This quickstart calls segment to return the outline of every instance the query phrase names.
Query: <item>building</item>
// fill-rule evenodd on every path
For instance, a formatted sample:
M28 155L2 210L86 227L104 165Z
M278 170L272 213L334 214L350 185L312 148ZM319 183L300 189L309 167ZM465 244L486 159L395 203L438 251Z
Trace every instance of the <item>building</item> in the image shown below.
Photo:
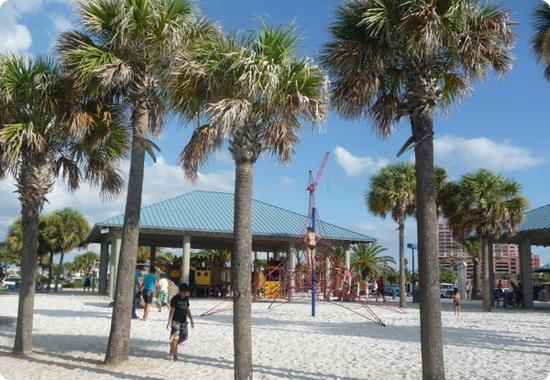
M541 257L537 255L533 255L532 258L532 268L535 270L537 270L541 268L540 258Z
M454 270L456 258L462 256L464 253L459 242L453 238L452 233L447 223L441 221L438 225L438 252L440 269ZM516 275L520 272L519 253L519 244L501 244L493 244L493 270L496 275ZM471 259L466 258L467 268L467 274L469 280L473 275L473 263ZM532 255L532 268L536 269L540 268L540 257L536 255Z

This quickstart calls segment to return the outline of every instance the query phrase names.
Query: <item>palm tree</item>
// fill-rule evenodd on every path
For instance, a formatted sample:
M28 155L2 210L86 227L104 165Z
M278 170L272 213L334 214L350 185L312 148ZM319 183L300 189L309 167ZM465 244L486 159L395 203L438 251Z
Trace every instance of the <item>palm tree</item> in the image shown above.
M404 308L406 303L405 280L405 242L404 233L406 217L414 215L416 208L416 185L414 164L408 162L390 165L383 168L376 174L370 178L370 189L365 196L369 211L378 216L385 218L388 213L391 213L392 219L398 224L399 238L399 272L400 298L399 307Z
M86 237L90 230L90 225L84 216L74 209L66 208L51 214L42 234L56 251L60 253L60 257L59 266L60 270L57 274L55 281L55 286L54 291L57 292L60 278L62 278L64 269L63 265L65 253L77 247Z
M483 307L485 311L491 311L491 299L493 284L490 283L489 256L489 245L495 239L504 234L512 235L516 233L517 227L523 219L524 213L528 205L526 198L521 194L521 185L514 180L500 176L484 168L474 173L468 173L462 176L459 182L449 185L443 210L453 233L460 237L466 238L474 231L481 241L482 250L483 292Z
M91 111L78 108L84 99L79 94L72 91L72 83L65 81L56 63L52 59L37 57L0 56L0 178L10 174L15 180L21 206L21 216L23 232L21 270L21 284L14 350L14 354L26 354L32 351L32 329L39 234L39 217L48 193L52 191L56 178L63 178L70 189L76 189L82 178L101 185L103 193L118 190L122 181L112 164L122 157L115 144L106 149L113 141L116 127L111 124L118 119L107 109L97 106ZM100 129L105 133L98 133Z
M434 184L433 143L433 112L450 105L470 90L470 81L484 78L491 67L500 75L511 68L512 25L508 11L480 1L470 0L454 0L442 1L422 0L405 2L397 0L345 0L336 10L335 20L330 29L331 39L326 45L321 58L331 78L332 104L343 117L355 119L371 118L376 131L385 138L390 135L398 121L405 117L410 119L412 136L403 148L414 147L417 185L417 212L420 286L421 336L423 375L426 379L445 378L441 326L441 309L438 279L436 190Z
M174 49L185 50L185 46L196 37L214 31L210 24L197 18L197 14L190 0L83 0L78 2L78 14L83 30L64 32L59 39L58 49L68 77L95 97L113 99L131 115L129 131L132 137L132 142L125 213L115 293L112 322L105 362L112 365L128 360L134 270L138 245L139 223L144 172L144 161L146 151L154 157L153 152L156 147L147 135L158 136L164 123L165 105L162 96L162 78L168 74L168 66Z
M99 256L95 252L89 251L82 254L78 255L74 258L73 262L75 270L82 273L91 269L93 271L96 267L99 261Z
M481 299L482 297L480 286L481 280L480 276L481 272L480 269L480 265L482 257L482 247L481 242L478 238L474 240L465 240L462 245L462 247L467 256L472 260L473 266L473 274L472 299Z
M391 256L381 255L384 252L388 250L375 242L370 244L360 244L352 246L352 258L351 265L353 270L365 281L367 281L369 277L373 279L386 275L393 271L393 268L389 264L395 264L395 260Z
M252 377L252 357L250 316L251 308L250 286L251 280L251 210L254 164L262 152L266 152L283 163L289 162L294 154L294 147L298 143L303 121L308 121L315 125L322 123L326 116L326 80L319 68L311 63L308 58L298 58L296 54L298 37L292 28L274 28L266 26L260 31L252 33L241 39L234 37L213 39L200 44L189 54L183 54L175 59L174 77L171 81L171 97L176 108L189 118L205 119L207 124L196 128L190 142L182 152L181 161L188 177L196 179L198 170L216 150L220 149L226 141L236 165L234 215L234 247L232 257L232 288L234 296L234 332L235 378L248 379Z
M550 80L550 7L546 4L541 3L536 8L534 16L534 24L535 32L531 41L532 47L538 62L542 63L544 65L545 71L544 75L547 80Z

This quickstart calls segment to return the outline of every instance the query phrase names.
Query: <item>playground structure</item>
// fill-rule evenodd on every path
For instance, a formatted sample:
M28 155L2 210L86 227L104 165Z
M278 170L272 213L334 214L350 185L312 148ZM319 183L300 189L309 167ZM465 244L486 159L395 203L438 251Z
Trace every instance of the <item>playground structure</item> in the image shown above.
M326 153L314 178L311 169L309 173L309 183L306 189L309 193L308 219L303 229L305 232L308 227L316 234L319 232L320 239L315 243L313 266L306 265L306 244L305 239L301 238L294 243L294 250L290 250L284 260L267 262L266 273L255 270L251 286L253 295L253 302L262 299L270 302L269 309L298 300L308 300L311 304L311 314L314 318L316 314L316 304L320 300L336 305L385 327L384 322L378 317L371 307L371 303L368 298L368 284L351 273L349 251L345 252L345 257L340 256L330 242L321 237L327 235L315 204L315 194L329 159L329 153ZM206 316L230 309L231 305L224 305L223 301L200 315ZM354 309L343 302L354 302L361 306L360 310ZM393 308L400 313L405 312L401 309Z

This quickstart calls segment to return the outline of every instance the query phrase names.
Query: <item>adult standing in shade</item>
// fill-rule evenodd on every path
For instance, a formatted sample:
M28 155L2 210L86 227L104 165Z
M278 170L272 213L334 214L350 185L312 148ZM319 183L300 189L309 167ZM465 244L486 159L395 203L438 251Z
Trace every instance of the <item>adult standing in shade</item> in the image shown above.
M150 311L155 292L159 286L155 268L151 267L148 274L145 275L143 279L142 294L145 303L144 310L143 320L148 320L149 318Z

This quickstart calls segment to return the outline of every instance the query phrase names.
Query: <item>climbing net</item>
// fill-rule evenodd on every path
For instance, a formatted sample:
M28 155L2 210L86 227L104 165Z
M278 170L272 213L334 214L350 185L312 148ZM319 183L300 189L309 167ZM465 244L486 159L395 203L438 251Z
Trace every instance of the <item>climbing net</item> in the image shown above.
M387 326L374 310L374 307L378 307L401 314L406 313L403 309L370 301L367 296L368 290L363 291L357 286L358 280L354 277L345 282L344 275L346 269L341 257L338 256L330 241L321 237L327 236L324 223L320 220L318 224L321 238L316 245L315 265L316 278L313 278L311 268L307 264L304 240L299 238L295 243L295 251L289 253L286 258L268 271L263 278L256 276L251 285L253 301L269 303L268 310L272 310L296 301L311 301L314 295L316 300L323 301L336 306L382 326ZM277 272L281 274L279 278L279 286L263 300L258 300L258 292L264 285L265 279ZM204 312L200 316L210 316L233 308L232 297L228 297ZM289 255L296 255L297 266L290 268Z

